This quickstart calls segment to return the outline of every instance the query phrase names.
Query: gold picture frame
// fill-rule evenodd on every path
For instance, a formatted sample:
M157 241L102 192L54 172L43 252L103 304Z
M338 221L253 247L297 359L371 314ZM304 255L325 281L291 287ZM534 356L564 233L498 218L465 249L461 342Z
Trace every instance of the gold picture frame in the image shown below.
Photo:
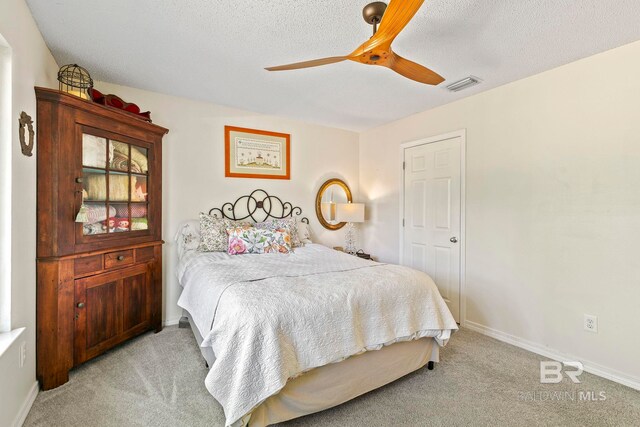
M244 178L279 179L290 180L290 134L230 126L225 126L225 177Z

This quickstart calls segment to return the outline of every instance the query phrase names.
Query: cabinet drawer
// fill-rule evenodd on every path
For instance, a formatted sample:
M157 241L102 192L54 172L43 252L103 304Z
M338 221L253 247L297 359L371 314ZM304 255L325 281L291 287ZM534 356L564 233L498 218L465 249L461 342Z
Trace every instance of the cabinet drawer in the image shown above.
M80 276L86 274L100 271L103 267L102 263L103 257L102 255L95 255L91 256L79 258L74 261L74 272L75 276Z
M154 259L154 257L155 247L151 246L150 246L148 247L147 247L136 249L136 253L135 258L137 263L149 261Z
M105 269L117 268L120 267L130 265L134 263L133 250L123 250L114 252L106 253L104 257L104 265Z

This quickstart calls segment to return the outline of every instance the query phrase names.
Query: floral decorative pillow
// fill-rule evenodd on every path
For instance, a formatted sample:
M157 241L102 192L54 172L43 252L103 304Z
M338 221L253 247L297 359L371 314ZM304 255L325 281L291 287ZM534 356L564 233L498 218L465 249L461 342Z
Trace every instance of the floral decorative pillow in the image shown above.
M245 226L243 227L235 227L227 229L228 235L228 254L232 255L251 254L276 253L288 253L292 252L290 233L285 229L279 229L271 230Z
M203 252L226 252L228 247L228 238L227 229L236 226L249 225L245 223L233 221L226 218L218 218L214 216L202 213L200 213L200 243L198 247L198 251Z
M291 246L294 248L302 246L302 244L299 237L297 219L294 217L287 217L289 218L276 219L272 219L256 224L256 228L261 229L273 230L284 229L288 231L291 237Z

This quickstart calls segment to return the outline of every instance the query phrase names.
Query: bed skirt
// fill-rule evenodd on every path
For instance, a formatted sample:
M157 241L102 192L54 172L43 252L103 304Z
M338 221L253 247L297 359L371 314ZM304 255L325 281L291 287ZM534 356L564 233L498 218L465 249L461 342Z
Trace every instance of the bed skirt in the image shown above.
M311 370L288 382L280 392L268 398L252 412L251 416L244 419L252 427L260 427L282 422L317 412L339 405L363 394L383 386L421 368L430 361L439 362L439 347L434 338L423 338L418 340L397 343L384 347L380 350L367 352L347 359L338 363L330 364ZM215 359L212 349L200 347L202 354L208 365L212 366ZM190 321L191 328L199 345L204 341L189 314L185 312Z

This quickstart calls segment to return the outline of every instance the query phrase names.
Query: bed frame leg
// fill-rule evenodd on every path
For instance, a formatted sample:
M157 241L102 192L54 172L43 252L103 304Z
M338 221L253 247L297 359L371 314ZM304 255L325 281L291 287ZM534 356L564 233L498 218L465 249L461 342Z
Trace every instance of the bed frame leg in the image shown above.
M190 327L189 320L186 316L182 316L184 317L181 317L178 324L179 328L188 328Z
M429 370L433 370L435 365L435 362L433 361L429 361L427 365L427 369Z

